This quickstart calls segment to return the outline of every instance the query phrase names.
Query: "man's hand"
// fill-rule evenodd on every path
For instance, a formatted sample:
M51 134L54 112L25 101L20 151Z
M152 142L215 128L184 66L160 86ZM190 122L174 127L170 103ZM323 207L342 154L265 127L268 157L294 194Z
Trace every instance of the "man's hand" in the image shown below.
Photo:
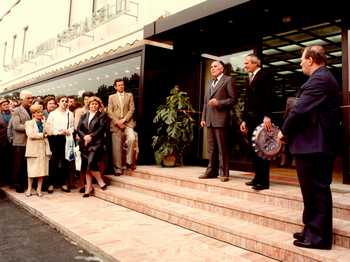
M240 131L244 134L246 135L248 133L248 129L246 125L246 123L244 120L240 125Z
M120 129L125 129L125 125L124 122L125 124L125 119L121 119L117 121L116 124Z
M283 143L285 144L286 142L286 138L283 134L282 131L279 131L277 135L277 138L278 142Z
M218 106L219 105L219 101L215 98L213 98L209 100L208 105L210 107L214 108Z
M265 116L263 120L263 123L265 130L266 128L269 133L272 129L272 123L270 118L266 116Z
M206 121L202 120L200 123L201 127L205 127L206 125Z

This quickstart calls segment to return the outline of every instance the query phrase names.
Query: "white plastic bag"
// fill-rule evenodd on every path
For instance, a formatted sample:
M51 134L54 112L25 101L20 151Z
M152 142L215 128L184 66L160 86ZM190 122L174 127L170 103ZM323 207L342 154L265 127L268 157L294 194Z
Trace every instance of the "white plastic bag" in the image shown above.
M80 150L79 145L78 145L74 147L75 164L75 169L78 171L82 170L81 169L81 154Z
M71 161L75 159L74 152L75 143L72 135L68 135L70 136L66 136L65 151L65 156L66 160Z

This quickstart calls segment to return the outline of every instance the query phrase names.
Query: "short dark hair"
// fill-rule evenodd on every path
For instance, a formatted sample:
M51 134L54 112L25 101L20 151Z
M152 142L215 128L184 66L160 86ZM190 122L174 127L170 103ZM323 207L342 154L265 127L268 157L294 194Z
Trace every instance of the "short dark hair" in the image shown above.
M59 103L62 98L67 98L67 96L65 95L60 95L56 97L56 103Z
M304 48L302 51L303 54L304 52L305 58L312 58L316 64L321 65L326 64L327 62L326 53L325 48L319 45L312 45L314 46L309 46Z
M85 91L82 95L83 100L85 97L90 97L94 96L94 93L90 91Z
M115 79L114 82L114 86L115 86L117 82L123 82L124 84L124 80L121 78L117 78L119 79Z

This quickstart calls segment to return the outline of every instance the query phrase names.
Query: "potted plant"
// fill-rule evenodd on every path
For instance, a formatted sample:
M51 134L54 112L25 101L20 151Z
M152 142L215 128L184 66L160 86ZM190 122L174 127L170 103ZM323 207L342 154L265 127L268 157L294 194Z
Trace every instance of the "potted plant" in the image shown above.
M193 134L194 120L191 116L191 114L194 110L189 100L189 96L186 92L180 91L179 87L175 86L170 92L170 94L166 99L166 103L158 107L153 122L156 127L156 133L152 138L152 146L155 150L155 157L157 164L161 164L163 166L168 166L183 165L183 154L189 146L193 139Z

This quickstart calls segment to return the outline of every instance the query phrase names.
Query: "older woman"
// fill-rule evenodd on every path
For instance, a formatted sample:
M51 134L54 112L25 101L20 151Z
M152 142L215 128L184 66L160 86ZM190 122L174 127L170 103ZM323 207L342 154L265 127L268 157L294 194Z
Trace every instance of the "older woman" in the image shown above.
M32 115L32 120L26 121L25 124L25 130L28 138L27 142L25 155L27 159L28 183L28 187L25 193L27 197L31 196L32 187L32 183L34 178L38 178L37 189L37 194L40 198L42 195L41 191L42 187L43 177L48 176L49 161L51 153L45 130L43 116L43 106L38 104L33 104L30 108Z
M93 96L89 98L88 105L88 111L81 116L77 129L78 134L80 139L79 144L82 157L82 163L81 170L86 176L86 181L85 192L83 197L89 197L93 191L92 182L92 176L95 177L98 183L102 190L104 190L107 188L107 184L103 180L100 173L99 168L98 162L100 161L102 155L104 135L106 127L106 116L104 112L100 112L99 109L102 105L102 101L97 96Z

